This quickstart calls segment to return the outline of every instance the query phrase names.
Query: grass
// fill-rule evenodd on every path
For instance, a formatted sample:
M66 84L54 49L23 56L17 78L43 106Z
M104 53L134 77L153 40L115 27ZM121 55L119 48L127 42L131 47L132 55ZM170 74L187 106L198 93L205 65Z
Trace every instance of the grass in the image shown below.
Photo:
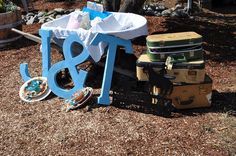
M219 118L221 122L221 128L218 129L218 136L220 141L220 145L226 150L231 154L229 155L236 155L236 120L235 116L230 115L227 113L220 115Z

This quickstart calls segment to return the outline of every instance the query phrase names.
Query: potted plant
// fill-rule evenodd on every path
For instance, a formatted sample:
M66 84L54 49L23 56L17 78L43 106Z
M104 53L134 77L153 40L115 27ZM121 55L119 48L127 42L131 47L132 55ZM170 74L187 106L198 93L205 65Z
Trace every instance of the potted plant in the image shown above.
M3 13L11 11L15 11L17 8L17 6L12 2L8 0L0 0L0 13Z
M22 21L21 12L20 8L15 5L15 4L8 0L0 0L0 47L2 47L16 40L21 37L19 35L12 32L11 29L12 28L22 29Z

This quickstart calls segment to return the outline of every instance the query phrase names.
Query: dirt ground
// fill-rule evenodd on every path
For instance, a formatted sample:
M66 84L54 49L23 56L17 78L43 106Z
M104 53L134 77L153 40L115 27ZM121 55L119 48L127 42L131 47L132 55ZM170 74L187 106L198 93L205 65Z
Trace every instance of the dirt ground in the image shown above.
M170 32L189 31L195 31L203 36L206 61L206 72L213 80L213 100L212 107L208 108L196 109L180 111L179 109L166 114L166 110L158 106L150 106L146 99L149 98L147 92L138 92L137 89L136 81L125 76L115 73L113 80L111 97L113 97L113 102L111 106L104 107L96 105L96 97L99 96L99 90L101 87L102 69L98 67L94 67L89 74L87 85L92 86L95 90L94 97L85 108L69 112L65 112L61 110L64 104L64 100L52 95L44 101L32 103L27 103L20 100L18 93L23 82L19 72L19 67L21 63L25 62L29 64L30 74L33 76L41 76L41 55L39 51L40 45L23 38L9 46L0 50L0 82L1 88L0 92L1 96L0 106L0 155L121 155L212 155L216 156L229 155L236 155L236 101L236 74L235 70L236 64L236 6L211 11L207 10L190 18L180 19L174 18L152 17L147 17L148 23L149 34ZM49 10L56 7L69 8L81 8L85 2L67 3L63 2L53 3L42 1L34 1L33 5L36 10ZM145 50L145 37L133 41L134 52L137 57ZM27 26L23 25L23 31L37 34L40 27L39 23ZM135 60L129 56L124 56L121 62L129 62L131 71L135 65ZM62 59L62 55L53 48L52 53L53 63ZM128 63L119 63L120 61L116 64L126 68Z

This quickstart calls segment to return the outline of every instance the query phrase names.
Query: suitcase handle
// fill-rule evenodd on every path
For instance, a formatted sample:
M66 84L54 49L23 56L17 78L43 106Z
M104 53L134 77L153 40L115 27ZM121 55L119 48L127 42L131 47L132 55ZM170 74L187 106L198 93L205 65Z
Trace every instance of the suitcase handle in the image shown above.
M187 62L187 60L185 56L181 54L172 54L174 55L170 55L171 59L171 62L176 63L183 62Z
M189 98L189 99L185 101L182 101L179 96L178 98L177 96L176 101L177 101L179 105L189 105L193 103L194 102L194 98L196 97L192 96L190 97Z

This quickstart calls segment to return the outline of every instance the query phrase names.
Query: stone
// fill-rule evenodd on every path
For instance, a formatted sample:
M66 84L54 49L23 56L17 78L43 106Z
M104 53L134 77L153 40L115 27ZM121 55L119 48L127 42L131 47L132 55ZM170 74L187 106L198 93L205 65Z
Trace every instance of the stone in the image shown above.
M146 11L149 6L148 5L144 5L143 8L144 11Z
M181 4L177 4L174 9L174 10L183 9L184 8Z
M34 21L32 22L37 23L38 23L39 20L37 15L34 16Z
M159 10L163 10L162 11L166 10L166 7L162 5L159 5Z
M172 12L170 11L172 10L169 9L162 11L161 15L162 13L162 16L170 16Z
M62 15L56 15L55 17L56 19L62 17Z
M155 15L154 11L150 10L152 11L145 11L145 14L148 16L155 16Z
M154 10L150 7L148 7L146 11L152 11Z
M31 12L25 15L29 17L30 16L34 16L34 13Z
M47 13L46 15L48 16L54 14L55 12L56 11L52 10L48 12Z
M52 20L53 19L48 18L44 20L46 21L44 22L48 22Z
M155 12L155 16L159 17L163 15L159 12Z
M43 24L45 22L45 18L41 18L41 20L40 18L38 23Z
M62 8L55 8L54 11L58 13L63 14L65 10Z
M173 12L172 12L170 16L173 17L178 17L180 15L175 11Z
M38 12L38 17L41 17L45 15L47 13L43 11L39 11L41 12Z
M74 12L76 10L76 11L80 11L80 9L69 9L68 11L70 12Z
M153 10L155 10L156 6L155 4L150 4L149 7Z
M31 16L31 17L28 21L27 19L26 25L30 25L34 23L35 17Z

